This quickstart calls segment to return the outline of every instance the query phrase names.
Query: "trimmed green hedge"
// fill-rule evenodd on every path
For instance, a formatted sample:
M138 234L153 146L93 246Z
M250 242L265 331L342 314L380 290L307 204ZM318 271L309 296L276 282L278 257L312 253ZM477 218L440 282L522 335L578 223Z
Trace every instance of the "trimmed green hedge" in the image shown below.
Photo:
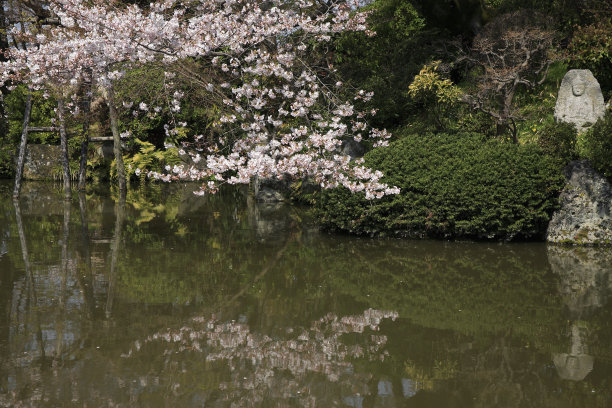
M362 193L352 195L345 187L322 192L317 213L325 229L342 230L357 234L447 238L460 237L497 239L538 238L545 232L551 214L558 206L558 195L565 182L559 166L536 146L520 146L487 139L482 135L470 133L444 134L407 135L384 149L373 150L364 157L366 165L385 172L384 182L402 188L399 195L368 201Z

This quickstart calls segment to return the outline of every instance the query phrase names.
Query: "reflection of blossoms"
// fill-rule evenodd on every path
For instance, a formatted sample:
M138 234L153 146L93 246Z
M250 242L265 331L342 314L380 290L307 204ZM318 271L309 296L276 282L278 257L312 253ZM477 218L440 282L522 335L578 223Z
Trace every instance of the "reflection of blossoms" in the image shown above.
M386 336L371 334L350 345L343 344L341 338L345 333L363 333L367 329L378 332L380 322L390 317L393 321L398 316L397 312L368 309L361 315L341 317L329 314L314 322L310 329L298 328L287 330L287 339L273 338L265 334L251 332L248 324L236 322L219 322L215 318L209 319L201 317L192 319L196 326L155 333L142 342L137 341L124 357L130 357L151 343L169 343L174 346L164 352L169 358L176 353L204 353L207 362L227 361L231 374L231 381L219 383L219 389L224 392L222 399L235 402L236 406L250 405L272 396L283 399L290 396L309 406L315 397L309 388L304 386L306 377L319 373L338 387L359 388L368 393L367 378L354 372L353 367L347 358L366 358L370 360L384 359L388 352L381 350L387 342ZM292 374L291 378L280 374L279 369Z

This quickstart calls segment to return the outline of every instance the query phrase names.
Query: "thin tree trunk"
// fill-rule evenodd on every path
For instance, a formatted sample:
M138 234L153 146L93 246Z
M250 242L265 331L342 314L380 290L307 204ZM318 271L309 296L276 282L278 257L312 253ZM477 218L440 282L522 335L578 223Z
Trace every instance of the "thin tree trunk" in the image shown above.
M108 98L109 112L111 124L111 129L113 137L113 148L115 159L117 172L119 191L126 191L126 176L121 149L121 142L118 127L118 117L115 104L114 96L114 92L112 85L107 88L108 94Z
M28 128L30 119L32 104L31 98L31 94L28 90L26 97L26 104L25 108L21 139L18 156L13 195L14 199L18 197L20 193L21 183L27 145Z
M81 150L79 172L78 191L85 191L87 173L87 157L89 138L90 115L91 111L91 100L92 78L91 78L84 83L84 113L83 130L82 132L83 140L81 144Z
M69 162L67 141L67 137L65 125L64 102L62 97L58 97L58 117L59 121L60 141L62 153L63 180L64 196L65 200L69 200L71 196L71 190Z
M87 170L87 157L89 138L89 120L88 118L84 120L83 127L83 140L81 144L81 149L79 170L78 191L84 191L86 186Z

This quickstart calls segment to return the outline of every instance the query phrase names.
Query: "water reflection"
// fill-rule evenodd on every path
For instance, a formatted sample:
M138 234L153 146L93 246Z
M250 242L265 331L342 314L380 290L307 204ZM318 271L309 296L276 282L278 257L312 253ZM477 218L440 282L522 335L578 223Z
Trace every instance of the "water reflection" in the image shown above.
M130 359L137 358L141 354L147 355L150 348L156 348L156 354L163 348L164 367L181 367L185 370L185 361L198 361L204 368L221 360L227 364L229 376L218 380L216 392L200 392L198 398L202 401L213 400L241 407L277 404L287 400L307 406L315 404L331 405L339 396L358 390L368 395L368 382L373 376L357 372L347 358L366 359L370 361L383 361L387 353L382 350L387 340L385 335L373 334L353 337L354 341L348 346L341 339L343 335L378 331L380 322L385 319L397 319L397 312L368 309L360 315L339 317L330 313L312 323L310 327L287 327L275 336L252 331L247 322L219 321L217 317L195 317L184 327L155 333L142 340L137 340L123 357ZM191 381L200 380L189 376L178 376L172 384L167 384L177 395L196 387ZM321 382L326 386L307 386L310 381ZM147 378L143 383L150 384L153 378Z
M612 292L612 251L592 248L550 247L548 251L548 256L552 269L559 277L559 291L571 319L571 325L568 331L570 346L567 352L553 354L553 360L559 376L564 379L576 381L582 381L594 368L594 357L588 353L588 344L591 340L590 325L588 318L608 303Z
M60 190L48 185L25 185L21 201L13 203L8 188L0 207L0 291L0 406L231 406L468 407L604 407L612 405L612 316L609 250L561 248L535 244L514 245L359 239L318 233L300 208L267 206L250 201L244 191L233 190L203 199L193 197L191 186L166 186L130 191L124 196L106 191L76 195L66 204Z
M548 258L554 273L559 276L559 291L570 313L571 319L580 319L588 316L608 303L612 290L612 251L608 248L601 249L585 247L585 248L560 247L550 246L548 250Z

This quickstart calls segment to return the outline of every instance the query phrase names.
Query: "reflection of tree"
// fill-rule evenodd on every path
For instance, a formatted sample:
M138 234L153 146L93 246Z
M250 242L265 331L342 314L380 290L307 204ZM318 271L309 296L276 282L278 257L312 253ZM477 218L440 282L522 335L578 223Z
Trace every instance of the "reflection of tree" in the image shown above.
M346 359L355 358L384 359L386 353L382 349L387 340L385 335L369 334L347 346L341 336L353 333L363 333L366 329L377 331L382 320L390 318L395 320L397 312L368 309L361 315L340 317L330 314L314 322L309 329L301 328L286 328L287 339L273 338L265 334L252 332L248 324L233 321L221 322L214 318L194 318L192 327L184 326L179 329L158 332L141 341L136 341L125 357L132 357L139 353L146 353L158 343L165 344L162 354L170 359L177 353L181 354L180 360L184 360L186 356L203 353L205 362L227 361L230 373L229 380L218 383L218 392L209 394L204 398L230 403L234 406L257 406L274 401L283 401L289 398L303 406L332 403L340 395L320 395L317 390L306 385L314 374L322 375L337 388L349 392L354 389L360 389L364 394L368 393L368 377L355 373L352 364ZM177 382L166 386L179 392L194 385ZM195 356L186 359L199 359Z
M62 235L61 248L61 260L60 283L60 291L58 299L58 309L59 313L58 320L55 325L56 327L56 341L55 348L54 365L58 364L62 356L63 350L63 343L66 306L68 271L68 265L69 261L68 256L68 252L69 230L70 222L71 202L66 198L69 197L70 185L68 181L68 187L65 191L66 196L64 202ZM66 188L66 181L64 186Z
M19 239L11 241L10 245L19 244L19 248L11 247L11 255L19 251L23 262L23 276L13 266L9 272L17 274L12 285L9 321L2 325L2 332L7 334L8 349L0 348L0 406L39 405L54 398L52 389L61 382L57 377L60 372L69 373L68 381L75 376L72 367L75 357L83 353L83 345L89 343L92 327L83 316L91 317L95 308L95 287L104 289L102 274L91 273L90 250L88 239L85 196L80 197L81 220L83 253L89 276L81 274L81 265L72 254L70 237L71 203L57 194L41 197L42 201L54 208L54 202L62 203L62 221L58 222L56 214L47 215L32 206L28 206L29 213L23 218L19 201L14 201L15 223L10 223ZM25 191L23 198L26 202L35 200ZM52 251L55 242L59 243L59 251ZM53 407L57 403L47 402Z
M12 303L13 285L15 278L14 266L11 264L10 257L6 256L8 251L8 241L10 237L8 226L10 225L9 218L12 217L12 211L9 211L9 206L0 200L0 293L0 356L6 353L6 346L8 345L9 335L8 327L10 320L10 308ZM0 189L0 194L6 193Z
M35 312L36 328L36 336L37 344L40 349L40 356L41 362L45 362L45 349L43 339L40 314L38 312L38 301L32 268L30 262L26 238L23 226L20 207L18 199L14 199L13 203L15 210L16 224L19 236L26 277L26 283L28 298L27 305L37 312Z
M119 250L121 247L121 238L124 219L125 215L126 193L125 189L120 189L119 196L116 207L116 212L115 217L116 217L111 250L111 258L109 282L107 292L107 300L105 308L105 313L107 318L111 317L116 288L117 274L117 265Z
M95 311L95 306L91 257L87 211L87 203L84 191L79 191L79 209L81 230L80 249L80 256L82 261L80 262L79 273L76 274L76 278L83 295L84 301L86 305L86 312L89 318L93 318Z

